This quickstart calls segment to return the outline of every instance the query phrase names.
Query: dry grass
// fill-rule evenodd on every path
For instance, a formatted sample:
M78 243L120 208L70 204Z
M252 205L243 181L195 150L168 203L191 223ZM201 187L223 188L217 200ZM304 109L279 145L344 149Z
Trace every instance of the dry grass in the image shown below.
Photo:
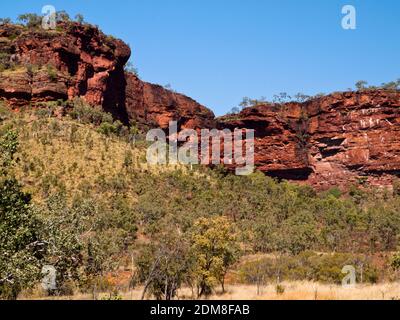
M140 151L135 149L130 145L113 138L107 138L98 133L93 128L68 121L59 121L55 119L29 122L23 130L20 141L23 152L20 157L22 161L19 173L19 177L25 186L29 186L28 191L34 195L40 189L36 184L42 181L38 178L43 175L54 177L65 185L68 193L76 194L82 181L92 185L95 179L101 176L112 177L118 174L121 170L126 152L131 151L135 163L139 163ZM35 170L23 170L24 165Z
M269 285L262 288L260 294L257 296L257 287L254 285L235 285L227 286L227 292L224 294L219 293L208 298L208 300L400 300L400 283L391 283L372 285L358 285L353 288L345 288L335 285L330 285L308 282L284 282L282 284L286 291L282 294L277 294L276 289L274 285ZM140 300L142 289L140 288L134 290L121 293L118 295L124 300ZM73 296L68 297L50 298L54 300L93 300L93 295L89 294L78 294ZM192 299L192 293L190 289L182 289L178 294L178 299L183 300L187 300ZM97 300L106 299L111 295L108 293L98 293ZM49 299L44 297L33 297L25 296L20 299Z
M359 285L352 288L345 288L335 285L327 285L309 282L291 282L282 284L286 291L280 295L276 294L276 289L274 285L269 285L260 289L261 294L257 295L257 286L242 285L229 287L226 294L211 297L211 299L242 300L380 300L384 299L389 300L400 298L400 287L398 283L371 285Z
M53 185L62 185L68 194L79 194L82 190L82 186L86 184L86 189L94 190L102 179L108 179L115 177L126 181L129 189L130 176L125 174L124 163L127 157L132 158L129 167L129 172L143 172L156 174L178 170L188 172L190 168L180 165L162 165L152 166L147 164L145 143L128 143L115 136L108 137L98 132L95 126L80 123L64 118L37 117L33 112L22 112L14 115L3 125L15 127L19 133L20 151L18 155L19 160L16 170L17 176L24 186L25 190L33 195L34 201L40 201L43 197L42 193L44 180L48 180Z

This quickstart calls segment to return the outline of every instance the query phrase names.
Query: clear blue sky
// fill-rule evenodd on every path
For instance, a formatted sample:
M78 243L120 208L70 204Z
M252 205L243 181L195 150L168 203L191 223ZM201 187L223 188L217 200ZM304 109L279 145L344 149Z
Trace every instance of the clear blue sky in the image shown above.
M100 26L104 32L122 39L131 45L133 53L131 61L139 70L140 76L144 80L164 85L169 83L176 90L190 96L213 110L218 115L222 115L238 104L245 95L254 98L262 96L269 98L280 92L312 94L342 90L352 87L357 80L368 80L372 85L400 78L400 1L396 0L192 0L63 0L38 1L34 0L1 0L1 16L15 18L19 13L33 12L40 13L43 5L52 4L59 10L65 10L72 15L82 13L87 21ZM341 25L341 7L347 4L355 5L357 12L357 30L342 30Z

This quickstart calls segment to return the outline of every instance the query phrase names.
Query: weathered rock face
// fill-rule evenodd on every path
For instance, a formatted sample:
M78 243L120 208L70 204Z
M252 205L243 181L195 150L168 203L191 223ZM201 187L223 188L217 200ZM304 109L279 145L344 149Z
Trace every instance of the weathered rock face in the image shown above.
M167 129L170 121L177 121L179 128L183 129L188 128L195 129L215 127L215 116L211 111L187 96L167 90L161 86L141 81L133 74L127 75L127 85L126 104L128 116L142 124L152 127L158 127L163 129Z
M225 117L219 120L218 127L221 129L227 128L232 131L237 128L250 129L255 129L255 144L254 148L255 156L255 162L258 169L271 175L282 178L294 180L298 180L306 179L311 172L308 160L308 156L298 137L301 130L301 123L299 122L301 106L297 105L292 105L286 109L271 105L261 105L256 107L243 110L239 115L232 117Z
M313 172L308 179L312 184L321 187L337 184L345 185L365 178L370 184L383 185L391 184L392 178L400 173L400 92L378 91L363 92L335 94L311 103L306 107L310 118L308 123L309 145L309 157Z
M269 175L285 179L305 181L319 188L324 189L336 185L345 186L362 181L381 186L390 185L394 177L400 174L400 92L392 91L376 90L374 91L352 92L334 94L304 103L290 103L282 106L264 105L246 109L235 118L222 118L219 123L219 127L256 129L255 161L258 168Z
M96 27L69 22L71 23L59 23L55 31L34 30L12 25L6 25L0 26L0 51L3 55L2 60L14 66L0 73L0 97L6 98L12 106L22 106L31 103L60 99L65 100L80 97L93 105L101 105L105 111L111 112L115 116L127 123L131 120L135 120L140 126L150 126L167 127L170 120L177 120L182 127L196 128L213 125L214 117L213 113L190 98L167 90L162 87L141 81L135 75L124 72L124 67L130 56L131 52L129 47L121 41L104 35Z
M60 23L55 31L34 30L12 25L0 26L0 50L15 67L0 73L0 95L7 98L12 105L24 105L27 101L33 102L80 97L94 105L101 105L106 109L122 117L125 110L124 101L124 66L130 56L130 48L121 41L106 36L95 27L73 23Z

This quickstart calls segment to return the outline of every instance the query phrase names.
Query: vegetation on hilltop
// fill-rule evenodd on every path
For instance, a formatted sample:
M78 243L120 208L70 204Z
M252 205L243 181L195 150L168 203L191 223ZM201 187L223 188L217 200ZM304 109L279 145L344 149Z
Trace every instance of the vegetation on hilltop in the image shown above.
M320 93L313 96L307 95L303 93L298 93L294 95L291 95L285 92L273 95L272 101L267 100L267 98L263 97L256 99L244 97L237 107L232 108L228 115L234 115L239 113L243 110L247 108L251 108L263 104L269 104L278 106L287 103L302 103L325 96L325 93ZM360 91L377 90L393 90L397 91L400 90L400 79L396 79L398 80L387 82L389 83L383 83L379 86L368 85L368 82L363 80L357 81L355 85L356 90ZM349 87L348 91L353 91L353 89Z
M10 71L14 71L18 69L25 71L29 74L32 75L45 67L51 80L56 82L57 78L57 70L51 65L32 65L28 63L21 63L14 58L15 49L12 45L15 40L25 35L32 33L36 36L44 36L52 38L75 30L77 28L83 28L85 32L91 29L99 29L97 25L93 25L85 21L83 14L76 14L73 20L68 13L64 11L58 11L55 13L56 25L55 29L44 29L42 26L42 20L44 16L33 13L27 13L19 15L15 21L9 18L0 18L0 27L4 27L6 31L0 39L0 73ZM111 35L106 35L98 30L103 45L115 51L115 42L116 38ZM139 76L137 67L136 69L132 62L127 62L124 67L125 71Z

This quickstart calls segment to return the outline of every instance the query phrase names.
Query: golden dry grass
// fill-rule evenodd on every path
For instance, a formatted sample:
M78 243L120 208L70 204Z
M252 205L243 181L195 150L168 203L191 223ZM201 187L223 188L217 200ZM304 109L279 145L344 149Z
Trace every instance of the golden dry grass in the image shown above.
M283 282L282 285L285 289L284 294L277 294L275 285L269 285L262 287L259 296L257 293L257 287L254 285L233 285L227 286L226 294L217 293L206 300L266 300L270 301L275 300L400 300L400 283L396 282L383 284L369 285L358 285L353 288L344 288L341 286L324 284L309 282ZM123 300L140 300L142 288L138 288L134 290L118 293ZM93 294L76 294L75 296L51 298L53 300L93 300ZM193 297L190 289L183 289L179 291L177 299L184 300L189 300ZM96 295L98 300L110 298L110 293L99 293ZM38 299L43 300L48 298L39 295L35 297L25 296L20 299Z
M132 172L145 172L156 174L178 170L186 173L191 169L183 165L162 165L152 166L146 163L146 146L145 142L129 143L115 136L108 137L98 132L95 126L87 124L81 124L66 117L61 119L50 117L38 117L32 112L21 112L16 114L9 120L4 122L4 126L10 126L18 131L19 135L20 151L18 155L19 161L16 167L16 174L27 192L31 193L35 202L42 200L43 196L39 194L43 189L43 181L48 179L52 185L57 184L64 186L67 193L75 195L81 193L83 184L92 190L99 186L101 179L121 176L127 155L132 159L128 169ZM124 176L125 181L128 176Z
M26 127L22 129L20 142L23 152L20 156L22 162L18 172L19 177L30 193L34 195L39 189L36 184L41 181L38 177L41 173L50 177L54 177L65 184L67 192L72 193L78 192L79 186L83 181L93 185L93 180L102 175L106 177L112 177L120 172L126 152L131 151L135 163L139 163L140 151L127 144L115 139L105 137L89 126L75 123L71 121L59 121L55 119L28 122ZM35 166L35 170L23 171L23 166Z
M228 287L227 293L223 295L214 296L210 299L243 300L379 300L386 299L384 300L400 299L400 283L369 285L358 285L353 288L343 288L342 286L330 285L308 282L284 282L282 284L285 289L285 293L277 295L275 285L269 285L261 288L261 294L257 295L257 286L241 285Z

